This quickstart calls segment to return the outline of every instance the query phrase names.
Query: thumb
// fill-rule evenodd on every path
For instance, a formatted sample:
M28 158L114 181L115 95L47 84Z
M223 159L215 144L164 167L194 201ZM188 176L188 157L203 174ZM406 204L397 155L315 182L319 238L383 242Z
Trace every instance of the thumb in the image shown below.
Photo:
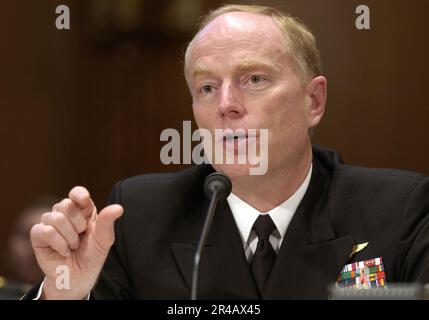
M99 213L96 220L95 233L95 239L97 243L103 250L108 251L113 244L115 239L114 228L114 223L118 218L122 216L123 212L123 207L119 205L115 204L106 207Z

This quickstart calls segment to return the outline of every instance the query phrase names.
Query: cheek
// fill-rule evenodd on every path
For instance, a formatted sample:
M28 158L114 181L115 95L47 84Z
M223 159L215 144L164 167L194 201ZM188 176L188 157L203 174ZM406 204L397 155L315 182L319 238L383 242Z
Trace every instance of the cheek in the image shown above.
M201 104L193 103L192 107L193 109L194 118L196 123L199 128L214 129L218 124L219 126L218 119L219 121L216 106L214 103L208 104Z
M302 122L305 118L304 95L300 92L302 91L295 88L283 89L285 88L279 88L268 96L264 98L264 108L262 108L266 118L270 119L271 124L277 127L292 127Z
M296 143L301 143L306 134L308 127L305 112L305 96L298 90L290 90L288 91L282 90L268 100L266 100L265 107L260 119L264 119L262 125L269 129L269 140L275 149L279 146L290 146Z
M198 127L205 127L207 123L207 113L205 109L198 106L194 105L193 106L193 112L196 123Z

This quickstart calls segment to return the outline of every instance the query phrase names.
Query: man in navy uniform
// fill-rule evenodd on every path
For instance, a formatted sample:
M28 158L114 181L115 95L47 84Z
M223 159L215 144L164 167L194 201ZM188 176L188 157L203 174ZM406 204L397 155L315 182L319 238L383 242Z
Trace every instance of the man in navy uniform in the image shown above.
M261 143L260 136L250 137L248 129L268 129L268 171L262 175L249 175L252 164L227 164L199 165L178 173L138 176L119 182L113 189L109 206L98 212L87 190L82 187L73 187L68 198L53 206L32 229L31 238L38 262L45 275L44 283L30 291L26 298L59 299L83 299L89 297L111 299L187 299L190 295L193 258L208 202L203 192L203 181L212 171L222 171L232 179L232 193L217 209L202 260L199 292L201 298L272 299L301 298L327 298L327 285L336 283L340 286L363 288L382 287L391 282L427 282L429 270L429 180L424 175L396 170L362 168L344 164L336 152L313 146L310 135L324 115L327 93L327 80L322 73L319 53L312 33L299 21L273 8L231 5L220 8L207 16L201 28L187 48L185 59L185 75L192 95L194 116L199 128L205 128L213 133L215 129L244 129L245 135L234 141L235 148L240 143ZM69 267L70 289L59 288L56 283L58 265ZM214 142L224 147L229 137Z

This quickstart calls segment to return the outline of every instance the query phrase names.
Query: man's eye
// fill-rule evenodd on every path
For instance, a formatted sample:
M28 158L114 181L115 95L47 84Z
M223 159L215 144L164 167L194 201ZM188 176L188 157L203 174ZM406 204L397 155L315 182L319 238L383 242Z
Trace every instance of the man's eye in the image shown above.
M205 94L212 93L214 91L214 87L211 85L204 85L203 87L202 85L201 92Z
M250 78L250 82L253 84L258 84L264 80L264 78L262 76L258 75L252 75Z

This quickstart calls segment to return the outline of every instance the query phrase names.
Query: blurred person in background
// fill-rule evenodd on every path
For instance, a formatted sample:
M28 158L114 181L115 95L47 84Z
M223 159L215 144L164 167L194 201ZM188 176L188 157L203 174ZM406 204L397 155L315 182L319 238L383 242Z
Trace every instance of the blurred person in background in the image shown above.
M51 208L52 204L60 200L56 196L50 195L43 195L36 198L18 215L17 219L10 232L5 251L1 258L1 264L6 268L7 275L0 277L0 299L19 299L29 287L39 282L43 279L43 274L38 265L31 245L30 236L30 231L32 226L40 221L41 215Z

